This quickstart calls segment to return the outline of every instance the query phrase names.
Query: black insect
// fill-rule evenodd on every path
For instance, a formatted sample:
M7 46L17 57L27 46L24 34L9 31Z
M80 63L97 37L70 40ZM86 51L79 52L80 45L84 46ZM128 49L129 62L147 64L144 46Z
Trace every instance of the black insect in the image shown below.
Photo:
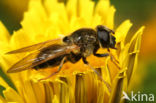
M46 68L50 66L51 67L59 66L58 70L47 77L45 79L50 77L59 72L61 69L64 63L70 61L68 62L74 63L78 62L81 58L83 60L84 64L89 64L86 59L86 57L90 56L92 53L94 56L101 57L105 57L109 55L108 53L102 54L98 54L96 53L97 51L100 47L105 48L111 48L115 49L115 43L116 45L115 38L112 34L114 34L114 31L104 26L100 25L96 27L96 30L89 28L85 28L79 29L72 33L71 35L67 36L65 36L62 40L61 38L59 39L51 40L37 44L12 51L11 51L6 54L12 54L26 52L30 52L30 54L19 61L12 66L7 72L10 73L19 72L24 70L33 68L37 70L40 69Z

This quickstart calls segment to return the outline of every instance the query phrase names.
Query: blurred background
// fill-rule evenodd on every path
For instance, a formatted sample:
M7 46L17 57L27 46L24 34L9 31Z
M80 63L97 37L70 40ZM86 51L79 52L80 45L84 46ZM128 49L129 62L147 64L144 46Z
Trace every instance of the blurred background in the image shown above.
M115 26L117 27L122 21L126 19L130 19L133 24L133 26L130 31L129 33L129 37L131 37L136 31L140 26L145 25L145 29L143 34L142 39L141 49L139 57L138 66L137 70L134 75L134 79L131 80L132 84L130 88L130 91L133 91L132 90L136 92L140 91L140 93L147 93L147 94L151 93L156 95L156 0L111 0L111 3L115 6L116 10L115 21ZM155 102L156 103L156 99Z
M133 26L128 34L130 38L136 31L140 26L145 25L146 27L143 34L142 40L141 51L139 57L138 69L137 70L134 79L132 79L133 85L131 85L131 90L134 90L139 91L142 93L152 93L156 95L156 79L155 81L156 75L156 0L110 0L112 5L114 5L116 9L115 22L115 29L122 22L127 19L130 19L133 24ZM28 3L29 0L0 0L0 19L7 28L12 35L13 31L17 30L21 27L20 22L22 20L24 11L28 10L27 9ZM2 75L2 70L1 72L0 70L0 76L1 74L5 79L5 75ZM5 88L0 87L0 91L1 91ZM98 0L94 0L92 1L98 2ZM9 83L9 79L6 78L6 79ZM61 1L63 0L58 0Z

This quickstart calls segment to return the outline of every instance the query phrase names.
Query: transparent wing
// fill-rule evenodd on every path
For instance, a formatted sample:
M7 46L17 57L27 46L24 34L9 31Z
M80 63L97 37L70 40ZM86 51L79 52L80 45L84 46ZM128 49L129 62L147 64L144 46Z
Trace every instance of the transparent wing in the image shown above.
M29 46L25 47L15 50L5 53L8 54L13 54L17 53L28 52L36 50L40 50L49 46L57 43L57 44L62 42L62 38L60 38L56 39L50 40L36 44Z
M46 54L46 53L42 55L39 56L38 53L39 55L40 51L37 51L32 53L25 57L21 60L19 61L10 68L7 72L9 73L18 72L28 69L33 68L33 67L43 63L47 61L63 55L68 54L72 51L77 50L79 50L79 47L75 45L67 46L68 45L64 45L59 48L55 49L54 49L50 51L50 54Z

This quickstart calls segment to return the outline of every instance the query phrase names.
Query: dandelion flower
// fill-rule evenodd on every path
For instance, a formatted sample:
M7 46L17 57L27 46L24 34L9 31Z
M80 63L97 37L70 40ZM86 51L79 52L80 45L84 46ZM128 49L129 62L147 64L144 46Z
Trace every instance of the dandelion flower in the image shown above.
M115 31L116 43L117 50L110 50L110 53L114 56L116 61L113 62L110 57L104 58L98 58L91 55L87 59L92 66L98 71L102 77L110 86L111 91L108 90L108 86L104 82L100 80L98 75L87 66L83 64L81 60L75 64L69 63L64 64L62 70L53 77L43 81L37 81L52 72L53 72L58 68L47 68L46 70L36 71L32 69L26 70L18 73L14 73L10 74L6 73L9 67L27 55L29 53L22 53L14 55L5 55L6 52L37 43L48 40L62 37L69 34L78 29L86 27L94 29L97 25L104 25L110 28L110 29L114 29L114 20L115 8L111 5L109 0L100 0L95 6L95 2L88 0L68 0L65 4L56 0L30 0L28 10L29 11L25 12L23 21L21 22L22 28L14 32L12 36L10 36L7 30L1 22L0 23L0 65L5 74L10 78L16 89L15 89L4 81L2 77L0 77L0 85L4 87L3 96L0 96L0 101L4 103L12 102L19 103L92 103L118 103L121 101L122 91L126 91L137 65L138 56L140 48L141 37L144 27L140 28L129 41L128 43L125 43L125 39L130 28L131 28L132 24L129 20L125 20ZM102 49L97 52L108 52Z

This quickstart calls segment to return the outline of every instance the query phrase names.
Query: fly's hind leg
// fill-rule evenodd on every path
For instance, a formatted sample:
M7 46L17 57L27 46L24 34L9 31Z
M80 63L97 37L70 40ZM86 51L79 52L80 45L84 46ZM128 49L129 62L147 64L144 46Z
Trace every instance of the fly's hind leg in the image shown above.
M57 71L44 78L40 79L39 80L39 81L48 79L49 78L58 73L61 69L63 65L66 58L65 56L61 61L61 62L58 69L57 70Z
M106 86L108 89L110 93L111 91L111 87L103 78L98 71L93 68L88 62L85 57L82 57L82 59L84 63L85 64L91 68L98 76L103 82Z

